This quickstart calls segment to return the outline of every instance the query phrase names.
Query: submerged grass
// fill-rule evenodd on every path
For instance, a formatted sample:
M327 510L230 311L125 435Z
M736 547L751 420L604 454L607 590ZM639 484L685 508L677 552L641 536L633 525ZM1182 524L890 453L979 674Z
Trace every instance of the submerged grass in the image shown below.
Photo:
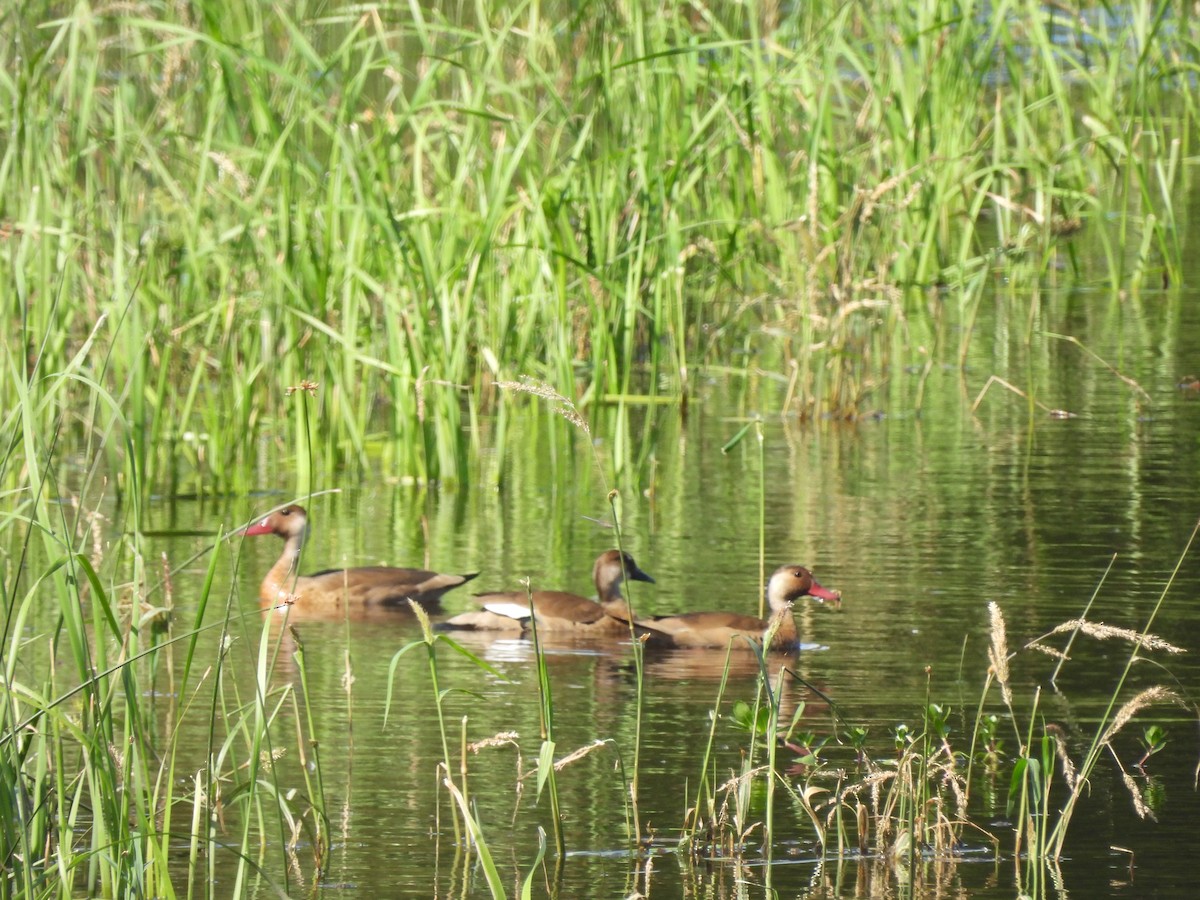
M13 410L33 359L50 383L74 363L82 376L42 401L49 384L37 383L31 413L43 430L75 403L111 403L128 413L128 430L87 434L70 422L63 437L109 454L117 491L244 491L259 459L378 467L397 479L461 481L484 414L508 402L491 387L525 372L557 385L581 404L647 391L688 403L699 370L724 371L736 350L787 382L786 412L853 416L894 368L924 362L918 335L929 330L930 290L971 298L993 272L1018 286L1070 279L1129 287L1180 281L1182 211L1176 208L1193 142L1196 20L1161 0L1109 14L1099 5L1072 15L1033 0L942 7L904 2L701 5L482 3L424 9L402 3L350 8L205 3L96 7L38 0L7 17L13 37L0 48L0 307L15 327L4 332L0 409ZM287 412L286 387L319 382L312 413L328 425L312 448Z

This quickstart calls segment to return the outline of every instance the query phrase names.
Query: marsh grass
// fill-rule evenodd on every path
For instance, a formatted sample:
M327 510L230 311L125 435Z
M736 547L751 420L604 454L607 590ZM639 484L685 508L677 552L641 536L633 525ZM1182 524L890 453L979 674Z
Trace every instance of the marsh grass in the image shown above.
M967 299L964 341L980 286L998 274L1018 288L1064 277L1126 289L1181 280L1180 189L1192 151L1196 104L1189 83L1197 23L1160 0L1106 16L1089 6L1073 17L1033 0L960 4L953 19L906 2L777 4L752 2L723 9L502 5L318 10L305 3L266 10L246 3L97 8L26 2L0 52L0 129L11 138L0 153L0 304L14 326L3 335L0 410L18 408L17 381L31 385L35 426L106 455L114 491L237 492L256 486L257 461L373 468L399 480L461 482L488 416L512 401L492 388L528 372L574 396L582 409L611 396L659 396L690 403L698 372L746 374L731 354L752 353L756 368L779 379L787 412L854 417L892 370L958 348L919 348L931 325L929 290ZM310 449L284 391L305 381L322 385L311 412L326 425ZM102 415L87 430L60 415L79 404L127 410L128 427L114 432Z
M300 686L274 686L270 674L280 654L257 610L246 618L230 596L220 614L213 614L218 555L226 553L226 535L218 529L205 575L182 608L176 607L176 571L165 556L151 563L144 537L144 457L131 437L116 459L121 478L131 488L115 506L107 501L99 471L108 461L102 451L109 443L137 433L137 405L125 411L101 385L109 362L92 365L87 342L59 371L49 370L44 343L18 368L5 358L18 402L0 424L0 481L10 485L0 526L6 545L20 547L19 561L4 584L0 657L0 859L4 859L0 896L179 896L212 896L217 866L236 873L236 892L245 894L252 883L283 893L292 877L305 882L323 868L329 833L303 650L297 646L292 661ZM91 450L85 468L65 485L56 478L64 433L78 426ZM67 417L59 405L80 385L88 392L76 418ZM311 848L311 862L297 858L300 841ZM173 849L180 844L188 847L185 861Z
M1180 279L1184 211L1176 207L1194 151L1196 17L1175 16L1167 0L1132 6L1123 18L1091 13L1068 17L1034 0L961 4L954 22L936 4L771 3L647 11L638 4L327 10L211 1L150 7L25 2L0 45L0 531L18 536L19 558L3 588L3 707L0 709L0 857L4 892L168 896L177 893L170 842L187 830L186 892L212 895L218 859L238 859L236 891L267 877L273 847L286 856L278 870L305 879L323 866L330 831L302 646L251 627L228 597L221 623L209 623L215 568L209 567L194 618L182 624L163 588L153 586L142 516L151 493L244 492L293 467L306 494L318 472L374 469L397 481L461 482L490 416L501 453L513 389L522 373L555 386L560 415L586 430L585 414L610 397L695 403L697 374L745 376L734 350L777 379L783 413L855 417L872 391L901 365L965 359L986 284L999 275L1018 289L1048 282L1097 283L1134 292ZM843 847L845 830L871 828L876 845L891 856L945 844L963 825L955 789L961 759L947 751L944 713L931 699L893 762L838 781L832 799L780 779L778 687L763 672L745 762L725 794L724 821L707 755L684 830L687 839L730 821L735 848L756 828L773 829L773 804L762 821L752 814L752 781L789 785L820 833L822 847ZM1011 716L1019 763L1012 789L1030 859L1053 860L1113 737L1157 692L1125 698L1126 675L1139 655L1154 648L1135 641L1111 704L1073 776L1056 782L1064 745L1041 725L1037 703L1017 727L1005 652L995 647L973 740L992 690ZM454 824L483 846L467 783L457 781L437 682L436 638L425 636ZM919 336L938 333L929 298L948 299L962 336L921 352ZM643 669L637 664L639 729L624 779L632 807L631 839L642 840L637 802ZM202 760L180 742L184 718L200 717L208 727ZM113 532L124 535L111 547L93 541L93 518L117 505ZM314 857L307 876L296 857L297 836L308 837ZM224 638L210 660L197 637L221 627ZM276 665L291 658L297 686L275 684Z
M530 638L533 644L536 663L536 678L538 690L539 723L542 743L537 759L537 797L541 798L544 788L548 794L556 852L559 859L565 858L566 850L557 780L558 767L555 763L554 756L556 745L553 691L545 654L539 635L533 601L533 589L530 581L525 580L528 601Z
M208 896L217 859L232 855L240 893L251 880L271 879L263 871L265 839L274 832L289 859L277 871L301 873L295 850L301 836L312 850L311 871L321 871L329 838L302 651L293 658L300 677L299 692L266 685L272 651L268 627L263 625L253 695L245 698L225 671L234 645L228 636L197 681L188 677L196 669L195 642L201 632L218 629L228 635L232 619L201 625L202 614L176 634L173 619L161 608L139 616L139 601L117 600L113 587L104 586L86 555L74 553L79 582L63 579L79 610L92 609L99 627L88 631L76 645L60 639L69 627L63 620L31 649L23 631L35 590L12 613L3 682L2 796L6 815L2 849L8 862L4 895L37 896L60 886L88 893L173 895L186 882L189 896ZM199 756L182 742L184 720L210 716L208 751ZM297 739L291 752L300 758L304 789L295 791L286 783L293 775L279 760L288 753L284 723L290 720ZM175 692L147 689L172 671L166 660L182 649L182 665ZM26 680L34 654L47 659L46 680L40 684ZM190 848L183 873L169 848L185 837ZM68 568L64 559L32 585L39 589ZM238 837L230 842L226 830L236 815ZM186 779L195 787L190 794L180 788ZM194 766L192 779L179 777Z

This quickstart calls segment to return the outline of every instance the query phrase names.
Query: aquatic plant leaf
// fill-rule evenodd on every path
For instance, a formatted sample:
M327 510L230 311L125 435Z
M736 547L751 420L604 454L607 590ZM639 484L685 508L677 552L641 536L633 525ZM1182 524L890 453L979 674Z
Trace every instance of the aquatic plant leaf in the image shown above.
M500 876L483 834L481 826L461 792L449 777L442 782L452 796L459 808L470 834L490 891L493 898L506 898L503 880Z
M555 746L555 742L547 740L542 742L541 750L539 754L537 772L537 796L540 798L543 788L549 776L553 770L553 757Z
M1016 761L1011 777L1006 807L1006 815L1011 816L1018 803L1028 762L1028 758L1022 757Z
M532 896L532 887L534 877L545 856L547 847L546 834L545 830L540 826L538 828L538 838L539 846L537 854L523 883L521 895L522 900L531 900Z
M389 665L385 698L383 727L386 728L391 705L396 669L399 663L400 658L415 647L426 645L424 640L418 640L407 644L394 654Z

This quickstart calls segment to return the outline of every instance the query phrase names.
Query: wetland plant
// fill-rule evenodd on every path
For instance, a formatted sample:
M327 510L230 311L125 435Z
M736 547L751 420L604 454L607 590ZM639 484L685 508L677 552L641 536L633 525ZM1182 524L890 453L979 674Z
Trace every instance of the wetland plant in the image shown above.
M569 390L583 407L617 396L691 403L699 372L780 383L768 406L792 415L853 417L898 367L963 361L986 285L1003 278L1016 291L1069 280L1122 289L1180 281L1184 215L1176 208L1198 112L1187 74L1199 42L1197 20L1166 0L1074 15L1036 0L940 5L751 2L653 14L641 5L562 7L563 18L525 1L506 8L385 4L378 15L236 2L96 10L39 0L24 4L0 53L0 130L11 138L0 151L0 308L15 326L0 336L0 410L24 409L35 427L106 456L114 492L249 491L260 456L327 472L341 465L415 482L462 481L470 453L504 431L507 399L492 388L524 371ZM285 385L323 384L311 407L326 427L314 436L289 414ZM62 416L80 404L95 407L94 430ZM959 316L962 338L940 339L947 314ZM108 408L128 420L109 441Z

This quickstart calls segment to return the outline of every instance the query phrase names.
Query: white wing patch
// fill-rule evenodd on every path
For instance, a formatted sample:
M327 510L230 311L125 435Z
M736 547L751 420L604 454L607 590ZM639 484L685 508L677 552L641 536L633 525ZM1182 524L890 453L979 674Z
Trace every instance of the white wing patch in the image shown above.
M529 606L507 601L493 601L483 604L484 609L495 614L516 620L528 619L530 616L530 611Z

